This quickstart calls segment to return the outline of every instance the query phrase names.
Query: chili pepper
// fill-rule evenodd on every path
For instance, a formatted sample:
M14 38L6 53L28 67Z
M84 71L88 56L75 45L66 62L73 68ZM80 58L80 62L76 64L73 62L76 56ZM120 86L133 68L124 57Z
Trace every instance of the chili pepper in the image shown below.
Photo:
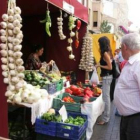
M75 47L78 48L79 46L79 40L77 38L75 41Z
M81 26L81 22L78 18L77 23L76 27L78 31L79 30Z

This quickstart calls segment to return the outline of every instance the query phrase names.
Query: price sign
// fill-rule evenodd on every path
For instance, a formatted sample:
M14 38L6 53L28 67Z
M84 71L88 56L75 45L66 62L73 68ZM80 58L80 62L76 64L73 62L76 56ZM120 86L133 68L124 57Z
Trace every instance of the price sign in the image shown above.
M74 7L66 2L64 0L63 2L63 9L67 11L72 14L74 14Z

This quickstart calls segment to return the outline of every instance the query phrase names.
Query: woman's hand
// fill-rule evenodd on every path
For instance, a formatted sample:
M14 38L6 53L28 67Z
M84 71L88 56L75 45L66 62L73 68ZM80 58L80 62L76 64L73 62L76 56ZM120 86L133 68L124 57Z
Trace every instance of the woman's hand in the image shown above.
M56 61L52 60L49 62L49 65L53 65L55 62Z
M100 63L99 63L95 65L96 70L99 66L100 68Z

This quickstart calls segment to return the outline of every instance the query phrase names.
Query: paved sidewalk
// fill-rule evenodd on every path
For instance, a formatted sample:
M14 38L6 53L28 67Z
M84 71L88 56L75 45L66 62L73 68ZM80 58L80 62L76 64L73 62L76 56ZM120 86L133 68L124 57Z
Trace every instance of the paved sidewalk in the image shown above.
M110 105L112 106L111 109L111 118L109 123L104 125L98 125L96 124L93 129L93 134L91 140L120 140L119 136L119 132L120 122L121 117L115 116L115 113L116 109L113 103Z

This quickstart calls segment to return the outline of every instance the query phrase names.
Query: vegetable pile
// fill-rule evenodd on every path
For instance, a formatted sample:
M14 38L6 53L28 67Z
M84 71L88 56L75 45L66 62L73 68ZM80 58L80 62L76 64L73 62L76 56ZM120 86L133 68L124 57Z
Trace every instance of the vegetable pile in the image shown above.
M74 99L68 96L66 97L64 97L63 100L65 102L71 103L75 103Z
M69 86L71 87L65 89L65 92L68 93L69 93L76 96L81 96L86 98L97 97L102 93L102 90L98 87L97 86L93 88L87 87L78 87L74 85Z
M58 122L62 122L62 116L58 114L57 116L54 109L49 109L49 111L43 114L41 118L47 121Z
M62 122L62 116L58 114L56 114L55 110L52 108L47 111L49 112L44 113L41 118L42 119L43 119L49 122ZM86 120L80 116L75 117L75 118L71 116L69 116L68 119L66 119L64 123L76 125L78 126L82 126L85 122ZM70 126L64 126L64 128L68 129L72 129L71 128Z

